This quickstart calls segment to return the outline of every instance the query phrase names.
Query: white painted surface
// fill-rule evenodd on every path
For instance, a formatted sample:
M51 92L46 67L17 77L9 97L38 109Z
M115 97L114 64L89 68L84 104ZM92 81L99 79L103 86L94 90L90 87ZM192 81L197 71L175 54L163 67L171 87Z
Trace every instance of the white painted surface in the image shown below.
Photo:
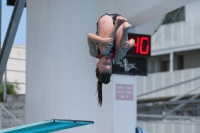
M35 1L27 0L27 71L26 109L26 123L30 123L40 121L57 118L58 119L92 120L96 124L67 130L60 132L87 133L113 133L117 133L121 131L135 132L136 110L136 99L131 102L117 102L113 99L114 87L116 83L120 83L135 84L134 78L123 78L126 76L112 76L111 83L103 87L104 95L103 93L104 100L102 108L99 108L97 101L96 90L96 84L95 69L96 59L89 55L86 36L89 31L95 33L96 28L95 24L99 15L105 13L105 10L109 8L113 1L100 1L86 0L82 1L50 0ZM134 97L136 94L134 88ZM107 4L106 8L102 8ZM129 122L126 124L122 123L124 122ZM128 113L128 116L124 115Z
M158 29L164 18L164 16L157 18L150 21L146 23L136 26L136 33L142 34L153 35L156 30Z
M133 100L116 100L115 96L114 97L113 111L113 115L114 133L133 133L135 130L137 117L136 119L137 109L136 102L137 104L137 98L136 96L137 92L136 87L137 89L136 83L135 76L119 75L114 75L113 78L114 83L114 87L112 88L116 89L116 84L133 85ZM116 92L115 91L114 96L115 94Z
M182 6L196 0L141 0L143 1L135 0L115 0L115 12L121 13L124 17L126 17L131 24L135 26L137 26L150 21L154 19L159 17L163 17L165 14Z
M185 6L186 14L186 21L192 21L199 20L200 19L200 15L198 14L199 10L200 1L198 0L195 1L190 3Z
M86 36L88 32L95 32L95 25L97 18L96 6L97 2L84 0L85 1L47 0L35 0L37 1L28 0L27 3L27 75L26 104L26 123L36 122L51 119L63 119L86 120L96 120L95 111L97 103L95 94L96 90L95 65L96 59L89 56ZM94 125L66 130L65 132L71 132L78 133L84 130L86 132L91 133L95 132Z
M103 105L100 109L100 107L97 108L97 119L95 123L97 123L97 133L103 133L101 132L108 133L116 133L129 132L133 132L135 131L136 119L136 92L136 86L135 77L133 76L121 75L113 74L111 78L111 82L107 85L103 85ZM116 86L117 84L124 85L132 85L133 87L133 100L117 100L116 95Z

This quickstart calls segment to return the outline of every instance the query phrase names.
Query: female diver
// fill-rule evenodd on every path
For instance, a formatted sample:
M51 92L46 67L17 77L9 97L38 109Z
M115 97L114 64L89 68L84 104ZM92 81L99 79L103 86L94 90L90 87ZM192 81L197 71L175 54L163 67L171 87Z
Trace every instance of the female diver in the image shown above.
M99 18L97 22L97 30L96 35L91 33L88 33L88 40L89 52L91 56L99 59L99 60L96 65L97 66L96 71L96 76L98 79L97 86L98 98L98 102L101 107L102 103L102 83L107 84L110 82L110 78L112 70L112 60L119 60L123 58L126 54L129 49L134 46L135 42L134 39L132 39L128 40L128 36L127 33L128 29L132 27L127 21L127 20L120 15L118 14L114 14L106 13Z

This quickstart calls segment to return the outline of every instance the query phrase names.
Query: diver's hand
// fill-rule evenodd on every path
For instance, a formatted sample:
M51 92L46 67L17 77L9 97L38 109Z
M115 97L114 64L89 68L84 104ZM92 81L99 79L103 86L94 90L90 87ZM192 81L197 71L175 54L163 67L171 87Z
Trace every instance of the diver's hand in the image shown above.
M107 38L102 38L102 44L107 47L113 46L113 38L105 37Z

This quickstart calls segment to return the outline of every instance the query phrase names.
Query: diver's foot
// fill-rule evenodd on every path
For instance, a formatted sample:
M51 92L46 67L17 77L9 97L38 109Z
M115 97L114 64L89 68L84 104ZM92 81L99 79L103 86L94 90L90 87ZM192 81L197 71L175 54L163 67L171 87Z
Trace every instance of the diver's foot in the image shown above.
M123 25L123 30L126 31L132 27L132 25L127 22L124 22Z
M126 19L121 16L117 16L116 19L116 25L120 25L119 26L123 23L127 21Z

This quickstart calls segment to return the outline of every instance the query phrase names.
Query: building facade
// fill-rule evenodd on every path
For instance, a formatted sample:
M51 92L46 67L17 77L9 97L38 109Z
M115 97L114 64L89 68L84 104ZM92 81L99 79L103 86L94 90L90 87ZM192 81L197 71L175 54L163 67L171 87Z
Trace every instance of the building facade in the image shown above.
M19 89L16 88L17 93L20 94L25 94L26 82L26 47L23 45L13 45L8 61L6 71L7 69L6 74L7 74L6 77L7 82L17 85ZM3 79L5 80L5 73Z
M148 60L148 69L149 75L146 77L137 77L138 107L138 125L146 129L150 132L155 133L157 132L162 133L167 133L169 132L174 133L179 132L184 133L191 132L191 133L200 131L198 125L200 122L200 106L199 102L200 100L199 96L200 92L200 15L196 12L199 12L200 1L197 1L190 3L165 15L164 19L161 26L156 30L152 37L152 51L151 56Z

